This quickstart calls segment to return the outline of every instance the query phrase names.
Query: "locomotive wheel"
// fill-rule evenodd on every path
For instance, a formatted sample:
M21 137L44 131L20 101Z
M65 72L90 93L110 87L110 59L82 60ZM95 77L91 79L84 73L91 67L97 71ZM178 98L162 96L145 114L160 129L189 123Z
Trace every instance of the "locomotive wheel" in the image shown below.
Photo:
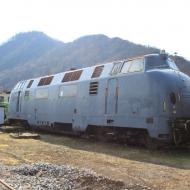
M180 145L182 141L181 138L180 131L178 131L178 130L174 128L173 131L173 139L176 146Z

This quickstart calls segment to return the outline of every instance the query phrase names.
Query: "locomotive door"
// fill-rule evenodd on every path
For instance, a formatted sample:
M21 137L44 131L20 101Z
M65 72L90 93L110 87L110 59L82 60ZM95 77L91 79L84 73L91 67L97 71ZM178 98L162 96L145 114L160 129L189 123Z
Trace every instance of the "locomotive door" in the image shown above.
M21 112L21 91L19 91L18 94L16 104L16 112Z
M118 105L118 80L114 78L115 79L110 79L109 78L107 87L106 100L106 109L105 111L107 115L112 115L117 113Z

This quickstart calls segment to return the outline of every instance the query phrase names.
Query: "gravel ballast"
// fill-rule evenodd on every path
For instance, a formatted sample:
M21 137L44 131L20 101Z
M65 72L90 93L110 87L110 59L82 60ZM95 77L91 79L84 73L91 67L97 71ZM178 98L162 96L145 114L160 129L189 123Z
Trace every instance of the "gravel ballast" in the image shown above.
M42 190L46 189L53 190L63 190L78 189L85 190L94 189L96 190L101 189L106 190L111 189L115 190L119 189L140 190L138 189L150 190L151 188L138 184L128 185L121 181L115 181L111 179L99 175L91 170L85 169L80 169L66 165L56 165L45 163L38 163L30 165L26 164L18 166L6 166L0 163L0 179L4 181L8 184L14 188L18 190Z

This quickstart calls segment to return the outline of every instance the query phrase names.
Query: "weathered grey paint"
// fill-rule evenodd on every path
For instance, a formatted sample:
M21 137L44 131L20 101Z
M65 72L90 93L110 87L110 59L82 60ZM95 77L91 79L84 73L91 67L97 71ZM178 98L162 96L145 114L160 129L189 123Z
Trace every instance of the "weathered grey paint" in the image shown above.
M143 57L145 66L143 72L126 73L128 74L120 73L116 75L110 75L114 63L104 64L104 69L100 77L91 79L95 66L93 67L84 68L81 76L78 81L74 81L62 83L61 81L65 73L60 73L55 75L51 85L38 87L39 78L34 79L32 86L28 90L26 87L30 80L24 81L21 87L16 86L11 92L9 108L9 119L16 119L27 120L29 124L33 126L50 125L55 122L64 123L71 123L74 131L85 131L88 125L105 126L111 126L127 128L133 128L146 129L152 138L160 139L159 134L168 134L170 138L166 140L171 140L171 127L168 123L169 120L174 120L177 118L190 118L190 114L189 110L190 106L190 78L183 73L170 67L166 68L161 68L147 69L146 63L148 59L154 57L158 58L160 55L154 54L156 55L148 55ZM73 84L77 86L77 96L61 97L59 95L59 90L61 85L70 85ZM37 89L47 88L49 93L49 98L36 99L35 94ZM98 95L89 95L89 84L93 81L98 81ZM172 104L170 100L170 94L171 92L175 93L177 100L175 105ZM29 90L30 94L29 100L25 100L24 93ZM19 105L18 105L18 93L20 93L19 101ZM19 106L19 111L15 108ZM150 119L150 123L146 121Z

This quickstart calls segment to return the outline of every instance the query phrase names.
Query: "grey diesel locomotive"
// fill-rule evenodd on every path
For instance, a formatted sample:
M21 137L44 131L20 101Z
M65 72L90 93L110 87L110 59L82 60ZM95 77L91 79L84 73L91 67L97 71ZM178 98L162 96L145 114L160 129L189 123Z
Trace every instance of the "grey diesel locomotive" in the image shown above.
M165 143L180 145L190 140L190 77L179 71L173 60L170 59L167 54L161 53L159 54L152 54L127 60L117 61L110 63L59 73L54 75L46 76L18 82L12 91L10 96L9 109L9 120L12 122L18 121L24 123L33 128L43 129L55 132L78 134L87 134L106 138L110 136L130 142L139 142L149 146Z

